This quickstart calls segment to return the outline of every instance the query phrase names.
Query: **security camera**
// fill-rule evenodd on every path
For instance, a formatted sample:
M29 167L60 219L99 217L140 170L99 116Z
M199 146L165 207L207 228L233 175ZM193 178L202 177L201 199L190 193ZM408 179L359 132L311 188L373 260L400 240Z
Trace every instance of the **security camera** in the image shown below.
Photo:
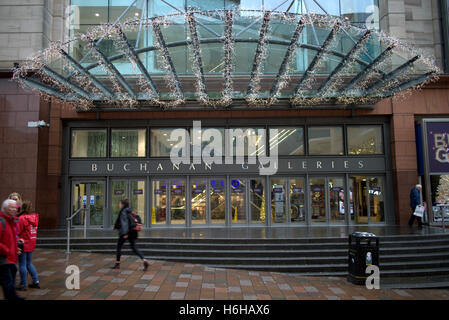
M29 121L28 123L28 127L31 128L36 128L49 127L50 125L43 120L38 120L40 121Z

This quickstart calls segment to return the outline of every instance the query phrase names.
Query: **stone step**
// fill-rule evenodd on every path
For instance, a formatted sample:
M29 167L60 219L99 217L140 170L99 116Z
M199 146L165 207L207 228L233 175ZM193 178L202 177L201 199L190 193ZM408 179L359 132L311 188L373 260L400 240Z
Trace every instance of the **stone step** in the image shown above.
M302 244L294 243L282 243L284 244L270 243L240 244L233 243L229 244L215 243L194 243L172 242L158 242L138 241L138 245L141 247L164 248L168 249L172 248L185 249L197 248L199 250L210 250L214 249L219 250L223 249L232 250L258 249L269 250L282 250L327 249L346 249L349 245L346 243L331 243L327 242L317 243L306 243ZM431 239L433 240L412 241L414 242L403 241L381 242L379 246L381 250L391 248L414 247L443 246L449 247L449 239L447 240ZM78 247L115 246L116 241L82 242L75 241L70 243L72 248ZM49 243L45 242L39 242L37 246L47 247L49 248L53 246L61 248L67 244L63 242L53 242Z

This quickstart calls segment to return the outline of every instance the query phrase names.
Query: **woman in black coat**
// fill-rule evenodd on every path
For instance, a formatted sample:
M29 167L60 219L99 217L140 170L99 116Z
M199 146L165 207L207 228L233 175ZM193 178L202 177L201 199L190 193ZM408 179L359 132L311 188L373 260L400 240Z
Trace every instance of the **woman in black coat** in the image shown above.
M113 269L120 269L120 264L121 250L124 243L128 240L133 251L137 255L143 260L144 271L146 271L149 265L148 261L144 257L140 251L135 247L135 243L137 238L137 231L133 230L129 226L129 221L132 210L129 206L129 199L121 199L120 202L120 211L114 226L114 230L115 229L119 231L119 236L117 244L116 258L116 262Z

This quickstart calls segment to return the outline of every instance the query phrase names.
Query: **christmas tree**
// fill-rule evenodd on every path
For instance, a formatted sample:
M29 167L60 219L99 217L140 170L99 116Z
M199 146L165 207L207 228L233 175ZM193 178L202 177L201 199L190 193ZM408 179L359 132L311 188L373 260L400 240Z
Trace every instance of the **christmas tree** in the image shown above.
M439 184L437 188L437 193L436 202L442 204L449 204L449 175L441 175L440 177Z

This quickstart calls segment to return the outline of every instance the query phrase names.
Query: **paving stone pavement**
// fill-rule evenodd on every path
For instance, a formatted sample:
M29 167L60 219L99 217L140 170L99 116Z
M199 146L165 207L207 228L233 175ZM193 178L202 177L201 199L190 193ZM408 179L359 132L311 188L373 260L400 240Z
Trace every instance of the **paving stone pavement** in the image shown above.
M140 260L133 256L123 256L121 270L112 270L113 260L102 254L90 254L74 252L67 258L64 250L37 249L34 254L34 264L39 274L42 289L31 289L18 293L30 300L83 300L90 299L101 300L172 299L205 300L216 299L225 300L229 299L248 300L292 299L343 300L381 300L449 299L449 289L389 289L369 290L362 286L357 286L347 282L343 277L303 277L273 272L258 272L243 270L215 268L200 265L151 260L151 265L144 274ZM67 275L64 268L69 265L77 265L80 269L80 290L68 290L65 285ZM4 294L0 293L2 300Z

